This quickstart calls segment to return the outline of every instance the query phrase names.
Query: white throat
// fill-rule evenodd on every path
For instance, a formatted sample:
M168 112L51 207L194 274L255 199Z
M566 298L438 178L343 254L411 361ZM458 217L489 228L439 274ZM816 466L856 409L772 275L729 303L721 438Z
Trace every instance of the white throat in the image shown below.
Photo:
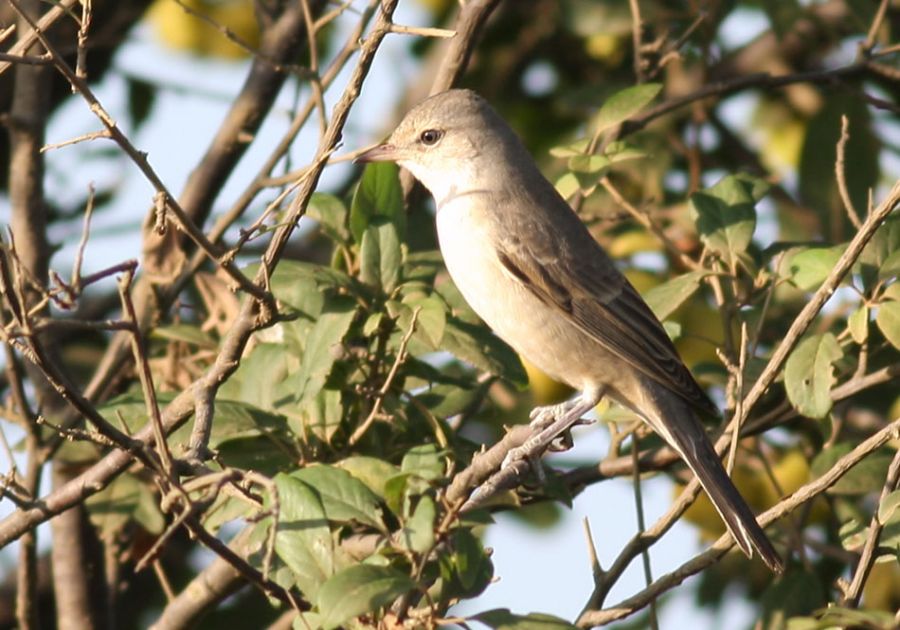
M444 168L439 169L413 161L404 160L399 164L405 168L430 191L434 198L438 209L457 198L478 193L487 192L491 189L491 184L485 176L486 173L475 168L472 160L458 160Z

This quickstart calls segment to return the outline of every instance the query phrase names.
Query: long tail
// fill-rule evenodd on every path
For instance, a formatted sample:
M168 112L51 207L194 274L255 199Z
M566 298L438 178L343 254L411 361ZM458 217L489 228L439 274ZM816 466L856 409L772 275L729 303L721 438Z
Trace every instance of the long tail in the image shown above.
M777 574L783 573L785 564L756 520L754 513L744 500L726 472L701 424L687 404L667 393L655 396L660 415L655 418L647 418L648 423L676 449L697 477L738 545L747 556L752 558L754 548L768 567Z

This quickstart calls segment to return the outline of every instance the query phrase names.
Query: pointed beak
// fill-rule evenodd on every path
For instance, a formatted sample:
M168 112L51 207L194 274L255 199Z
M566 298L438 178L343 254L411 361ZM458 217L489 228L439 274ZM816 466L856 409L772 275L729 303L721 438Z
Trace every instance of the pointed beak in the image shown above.
M356 157L354 163L365 163L374 162L395 161L401 157L401 152L393 145L389 143L383 143L372 148Z

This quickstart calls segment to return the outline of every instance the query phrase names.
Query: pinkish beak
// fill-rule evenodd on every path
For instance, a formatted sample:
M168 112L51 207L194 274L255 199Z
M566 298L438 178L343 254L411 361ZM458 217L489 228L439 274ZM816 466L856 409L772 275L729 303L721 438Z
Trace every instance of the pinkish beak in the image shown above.
M356 157L354 163L361 163L395 161L400 157L400 153L394 145L387 143L383 143L372 148Z

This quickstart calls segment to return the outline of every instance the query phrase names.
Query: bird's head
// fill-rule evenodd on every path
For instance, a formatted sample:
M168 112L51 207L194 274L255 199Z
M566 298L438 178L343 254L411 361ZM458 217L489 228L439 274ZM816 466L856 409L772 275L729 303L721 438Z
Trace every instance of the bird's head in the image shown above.
M510 142L518 143L515 135L484 99L469 90L456 89L437 94L425 100L410 110L387 140L357 157L357 162L393 161L410 171L435 197L438 203L452 190L459 192L484 186L484 174L492 162L496 163Z

